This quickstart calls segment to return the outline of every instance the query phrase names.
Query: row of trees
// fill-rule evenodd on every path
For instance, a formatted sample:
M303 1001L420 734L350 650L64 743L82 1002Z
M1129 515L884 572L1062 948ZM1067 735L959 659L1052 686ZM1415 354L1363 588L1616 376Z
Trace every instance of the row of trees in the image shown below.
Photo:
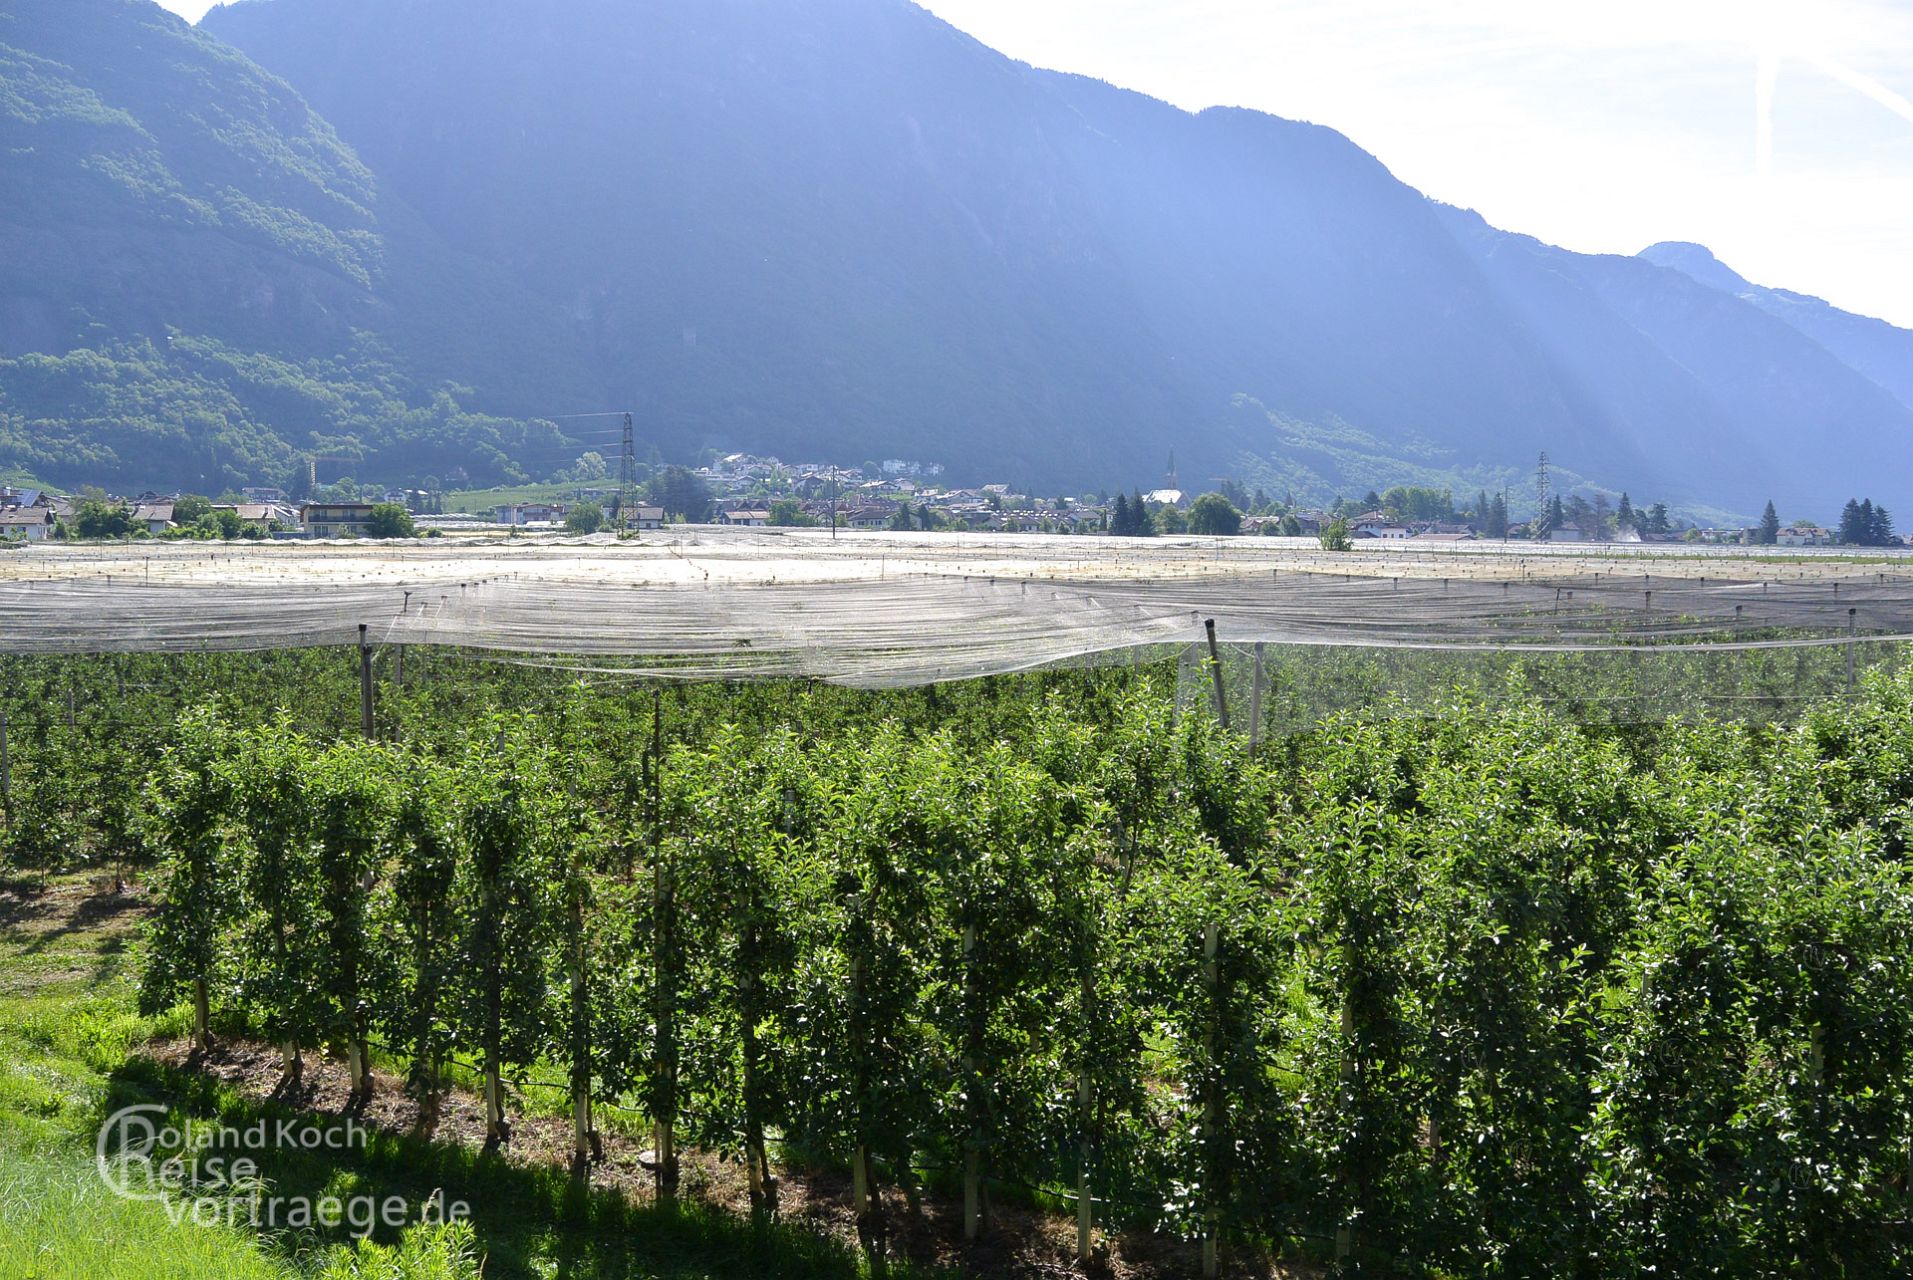
M1329 508L1328 515L1348 520L1375 512L1388 521L1410 523L1468 522L1484 537L1501 539L1517 531L1506 493L1480 490L1470 506L1458 506L1450 491L1421 486L1395 486L1382 493L1371 489L1358 500L1337 499ZM1550 494L1527 527L1528 536L1544 536L1556 529L1574 530L1590 541L1672 533L1675 524L1664 502L1638 509L1625 491L1613 502L1604 494Z
M262 539L268 534L257 525L240 519L235 510L215 508L207 498L188 495L175 501L171 528L159 536L170 539L204 539L209 540ZM110 540L149 536L149 531L135 523L132 510L127 504L102 497L85 497L75 507L72 522L64 522L55 529L55 538L82 540ZM369 537L384 539L410 538L417 535L413 517L406 507L397 503L373 503L367 528Z
M1656 503L1646 508L1637 508L1625 491L1616 502L1611 502L1605 494L1597 492L1592 498L1580 494L1552 495L1533 524L1533 532L1544 535L1555 530L1572 530L1588 541L1603 541L1619 537L1664 535L1674 531L1675 524L1665 503ZM1497 498L1495 512L1504 529L1507 516L1505 498Z
M1701 726L1608 742L1535 710L1327 728L1263 754L1152 697L1125 702L1095 722L1057 700L998 738L887 725L836 737L726 729L701 744L592 761L486 725L434 751L309 740L285 724L241 730L206 712L187 717L148 790L162 868L146 995L152 1009L184 999L201 1029L244 1024L285 1046L289 1070L320 1044L346 1053L361 1084L375 1039L400 1056L427 1097L450 1055L472 1053L484 1068L493 1144L508 1139L504 1085L527 1071L569 1081L588 1132L587 1097L640 1108L658 1128L662 1188L671 1190L674 1143L691 1141L744 1159L760 1209L773 1211L779 1146L852 1168L864 1241L880 1249L887 1230L872 1189L942 1167L964 1186L969 1228L988 1230L990 1186L1010 1180L1086 1196L1105 1216L1244 1248L1311 1238L1345 1269L1489 1275L1887 1275L1913 1262L1902 1230L1913 1141L1913 890L1904 856L1913 681L1774 736Z
M1844 545L1878 547L1899 545L1891 516L1884 506L1877 505L1870 499L1849 500L1843 510L1837 534L1838 541Z

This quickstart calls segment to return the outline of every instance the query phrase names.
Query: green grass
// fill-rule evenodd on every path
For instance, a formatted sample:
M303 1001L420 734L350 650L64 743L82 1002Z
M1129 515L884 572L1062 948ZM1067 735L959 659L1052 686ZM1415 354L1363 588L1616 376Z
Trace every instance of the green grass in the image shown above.
M0 1151L12 1152L74 1142L90 1135L110 1092L110 1073L122 1064L133 1046L168 1028L136 1015L130 965L132 904L96 898L57 922L46 919L32 898L0 897ZM80 880L56 877L44 901L69 900L83 892Z
M450 492L443 497L443 510L446 514L467 513L490 515L499 505L567 500L579 486L575 484L557 484L545 483ZM598 482L603 486L615 482Z
M172 1277L212 1280L284 1280L295 1273L287 1263L268 1255L249 1235L226 1227L204 1227L172 1220L162 1204L121 1199L107 1190L90 1162L60 1148L40 1151L8 1149L0 1152L0 1219L7 1227L0 1235L0 1276L52 1280L57 1277L144 1280Z
M124 1200L108 1191L93 1168L95 1139L104 1116L139 1102L166 1107L166 1124L215 1121L241 1128L297 1115L248 1098L208 1077L142 1057L139 1047L156 1035L182 1035L185 1017L143 1018L135 1009L137 910L131 903L88 895L77 877L55 877L45 897L0 894L0 1238L0 1280L94 1280L115 1277L191 1280L475 1280L481 1259L485 1280L584 1277L603 1280L706 1280L711 1277L776 1276L804 1280L852 1280L868 1272L847 1245L795 1227L756 1228L722 1211L687 1204L674 1212L635 1204L613 1192L579 1190L561 1169L522 1167L464 1148L375 1131L350 1151L268 1150L257 1153L269 1195L285 1201L323 1196L402 1197L415 1208L434 1196L471 1207L471 1260L461 1258L467 1242L451 1232L377 1230L370 1242L356 1245L350 1232L281 1222L277 1230L193 1223L190 1205ZM334 1116L300 1117L321 1128L345 1123ZM912 1268L892 1264L888 1274L907 1280Z
M64 1277L175 1277L279 1280L297 1273L246 1233L173 1222L161 1204L123 1200L107 1190L93 1167L93 1135L117 1089L113 1079L135 1045L168 1028L135 1014L129 966L130 910L88 905L55 924L42 916L33 901L0 897L0 1224L0 1277L47 1280ZM82 889L77 879L54 880L48 900L68 899Z

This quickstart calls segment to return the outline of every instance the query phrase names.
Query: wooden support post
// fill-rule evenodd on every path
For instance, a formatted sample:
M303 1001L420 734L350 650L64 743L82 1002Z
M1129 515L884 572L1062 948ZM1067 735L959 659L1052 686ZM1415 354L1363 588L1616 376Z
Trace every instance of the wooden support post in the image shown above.
M4 705L0 703L0 811L11 811L11 773L8 728L8 713Z
M978 1061L975 1052L975 998L972 968L975 962L976 932L974 924L965 924L962 936L962 951L966 1015L965 1049L962 1064L965 1083L967 1135L964 1144L963 1196L964 1234L966 1241L974 1242L982 1234L983 1212L981 1178L981 1147L983 1139L981 1128L982 1103Z
M1077 955L1077 1110L1077 1262L1088 1263L1096 1232L1096 1201L1092 1195L1090 1167L1096 1158L1096 1088L1092 1082L1096 1036L1096 936L1094 895L1085 895L1078 939L1081 950ZM1117 819L1115 842L1123 840L1122 819Z
M674 886L669 872L660 859L654 870L654 902L659 922L659 977L656 1016L659 1095L654 1119L657 1166L657 1195L659 1204L675 1203L679 1171L675 1143L677 1072L675 1029L676 995L673 971L678 943L674 927Z
M576 864L578 854L574 848L568 919L570 938L570 990L572 1017L571 1039L572 1073L571 1086L574 1148L572 1162L573 1177L588 1182L591 1161L593 1132L592 1115L589 996L583 912L583 872Z
M1094 1217L1091 1170L1094 1153L1092 1136L1094 1121L1093 1090L1087 1057L1088 1043L1083 1048L1085 1061L1079 1066L1078 1081L1079 1135L1077 1194L1077 1257L1080 1262L1089 1262L1092 1253ZM1083 995L1086 1010L1092 995L1092 980L1086 968L1083 980Z
M369 742L376 737L374 713L374 691L372 665L372 649L368 640L368 628L366 624L360 624L359 660L361 719L362 736Z
M495 1140L501 1140L504 1132L504 1115L502 1101L502 1073L496 1057L488 1054L484 1066L483 1092L486 1118L487 1146L491 1147Z
M867 1217L871 1203L868 1155L868 1148L859 1142L855 1149L852 1168L853 1194L853 1210L857 1219L861 1224Z
M1257 641L1253 649L1250 742L1252 755L1259 750L1263 721L1263 704L1265 677L1265 642Z
M1206 1280L1214 1280L1219 1273L1219 1239L1220 1215L1215 1154L1219 1143L1221 1120L1217 1063L1220 986L1218 961L1219 928L1213 921L1205 925L1203 938L1204 960L1204 981L1208 996L1208 1024L1206 1034L1207 1068L1209 1075L1202 1115L1202 1176L1205 1222L1202 1244L1202 1274Z
M863 951L867 941L866 898L861 885L848 885L844 942L848 958L848 1027L853 1057L850 1086L854 1147L852 1157L852 1208L858 1241L874 1271L882 1265L883 1235L870 1148L870 1064L867 1040L866 976Z
M1205 627L1213 681L1215 702L1219 725L1225 731L1230 728L1224 677L1219 652L1214 619L1206 619Z
M866 1121L866 1084L861 1066L861 1046L856 1046L860 1063L853 1082L853 1105L856 1114L853 1122L858 1132L852 1163L852 1189L853 1209L860 1237L865 1235L871 1209L871 1190L869 1174L869 1152L862 1136ZM849 965L849 977L852 1019L861 1023L864 980L862 957L852 952ZM859 902L852 905L853 913L861 909Z
M660 1081L659 1099L654 1117L657 1166L657 1195L659 1204L674 1204L679 1180L678 1161L675 1144L675 1121L677 1105L677 1048L675 1034L676 997L674 968L678 943L675 931L675 882L664 856L662 824L662 722L661 689L654 689L650 810L655 909L659 941L658 1006L654 1012L657 1026L656 1066Z
M1848 638L1849 642L1846 647L1845 670L1846 695L1850 700L1856 692L1857 607L1848 609Z
M758 927L763 913L754 849L744 855L750 862L746 879L748 889L743 900L743 916L738 928L740 967L738 1000L741 1044L741 1076L748 1186L754 1221L763 1224L776 1211L776 1184L770 1172L761 1101L759 1028L763 1015L760 981L764 962ZM791 789L785 788L781 828L787 839L792 835L791 810L795 802Z
M1356 1021L1353 1002L1346 988L1354 968L1352 947L1345 945L1343 949L1345 988L1341 1013L1341 1028L1343 1047L1340 1075L1345 1096L1357 1074L1358 1068L1354 1045L1356 1030ZM1336 1262L1345 1263L1352 1253L1353 1235L1348 1220L1348 1209L1344 1206L1342 1221L1337 1224L1334 1247ZM1342 1173L1342 1184L1346 1193L1348 1180L1345 1168Z

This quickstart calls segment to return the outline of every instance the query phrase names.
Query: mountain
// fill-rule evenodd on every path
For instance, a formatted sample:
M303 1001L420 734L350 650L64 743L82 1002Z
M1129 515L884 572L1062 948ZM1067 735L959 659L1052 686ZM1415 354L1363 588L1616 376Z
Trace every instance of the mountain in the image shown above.
M359 459L365 476L547 474L578 450L541 419L567 411L634 408L643 442L679 459L711 446L842 460L917 457L966 480L1005 479L1045 490L1152 483L1173 450L1188 488L1225 474L1317 499L1401 481L1523 491L1544 449L1564 477L1699 508L1829 510L1877 477L1912 474L1913 411L1804 330L1654 261L1570 255L1430 202L1334 130L1230 108L1188 113L1127 90L1010 61L904 0L257 0L216 8L194 32L139 0L18 0L0 15L0 44L48 83L27 97L6 77L7 176L28 155L35 184L105 183L142 146L165 173L87 211L119 256L93 250L51 197L1 215L54 249L37 273L0 259L0 467L24 455L37 471L101 438L128 385L177 449L137 456L149 483L168 482L167 456L227 474L313 451ZM84 93L131 123L47 133L45 120ZM205 435L253 440L243 454L195 457ZM179 212L175 189L212 213Z
M1717 314L1675 273L1581 263L1571 317L1550 311L1483 256L1483 244L1337 132L1244 110L1186 113L1137 94L1007 60L904 0L256 0L213 11L204 25L295 85L438 234L568 308L616 403L637 402L668 449L713 445L844 456L905 454L1040 484L1120 483L1152 475L1173 446L1189 475L1243 474L1312 495L1410 476L1467 487L1525 480L1543 449L1571 471L1616 486L1750 510L1785 478L1797 504L1842 501L1872 459L1903 457L1913 415L1875 400L1811 344L1747 320L1771 359L1756 369L1740 358L1740 320ZM1836 430L1855 446L1826 452L1814 441Z
M1884 321L1843 311L1816 297L1753 284L1718 260L1705 246L1680 242L1666 242L1646 248L1639 256L1652 263L1678 271L1715 290L1737 298L1782 321L1838 357L1850 367L1894 394L1904 405L1913 406L1913 332Z
M372 472L409 464L523 474L497 460L556 434L465 410L445 382L486 383L492 404L510 408L512 379L486 370L567 368L537 336L503 350L457 318L456 304L496 317L539 304L491 271L438 244L410 213L382 197L376 177L299 96L238 53L143 0L11 0L0 12L0 162L9 199L0 204L0 463L58 481L222 487L288 475L298 448L345 455Z
M1584 417L1606 434L1654 457L1675 479L1654 491L1681 505L1694 508L1736 492L1768 494L1793 511L1824 510L1842 484L1861 487L1913 461L1913 415L1892 394L1786 323L1701 281L1643 258L1578 254L1493 228L1473 212L1447 209L1443 213L1458 241L1468 247L1501 296L1553 353Z
M1015 64L902 0L564 0L533 6L506 0L389 5L348 0L281 0L216 10L204 25L297 86L442 236L566 306L611 385L613 403L639 403L670 449L715 444L783 453L921 457L1043 485L1151 478L1173 448L1198 475L1225 470L1266 443L1266 424L1245 429L1226 410L1238 393L1256 394L1310 422L1351 419L1381 438L1436 440L1462 466L1502 423L1511 455L1529 457L1563 414L1541 363L1517 341L1421 198L1337 133L1245 112L1185 113L1141 96Z

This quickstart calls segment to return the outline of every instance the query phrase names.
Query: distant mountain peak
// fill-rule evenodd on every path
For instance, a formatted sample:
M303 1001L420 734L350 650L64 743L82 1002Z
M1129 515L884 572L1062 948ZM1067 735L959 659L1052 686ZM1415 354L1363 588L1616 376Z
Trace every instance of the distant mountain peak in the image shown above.
M1638 256L1656 265L1679 271L1700 283L1720 291L1738 295L1747 292L1752 288L1750 282L1726 265L1706 246L1690 242L1670 241L1656 244L1642 251Z
M1682 242L1665 242L1641 251L1640 259L1678 272L1708 288L1735 297L1788 324L1858 372L1893 394L1904 405L1913 409L1913 332L1878 319L1847 312L1818 297L1752 283L1725 265L1705 246Z

